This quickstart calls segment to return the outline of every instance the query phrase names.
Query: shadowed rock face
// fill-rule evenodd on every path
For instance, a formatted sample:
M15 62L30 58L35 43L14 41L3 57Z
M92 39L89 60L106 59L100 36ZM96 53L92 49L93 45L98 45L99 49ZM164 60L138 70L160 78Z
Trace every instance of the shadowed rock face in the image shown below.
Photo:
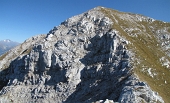
M71 18L65 21L50 31L45 38L43 36L39 36L35 39L31 39L26 42L28 42L35 41L30 45L32 50L28 53L18 53L15 59L10 62L9 67L1 71L0 81L4 81L2 85L1 84L0 99L1 102L19 102L23 103L28 102L38 102L44 103L48 102L67 103L77 103L82 102L86 103L100 101L108 99L116 102L125 103L149 102L158 101L163 102L162 98L156 93L152 91L148 85L144 82L140 81L133 73L133 67L132 63L133 55L127 48L128 41L119 35L119 32L113 29L114 22L103 14L100 10L100 8L96 8L87 12ZM24 42L22 45L27 45ZM9 82L6 84L7 80ZM3 62L0 63L3 65Z

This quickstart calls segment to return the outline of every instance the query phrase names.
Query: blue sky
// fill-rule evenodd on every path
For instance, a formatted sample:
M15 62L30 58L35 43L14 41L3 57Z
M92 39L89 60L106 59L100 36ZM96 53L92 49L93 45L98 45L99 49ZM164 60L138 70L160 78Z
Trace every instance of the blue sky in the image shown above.
M93 8L98 6L102 6L118 10L120 11L136 13L151 17L155 19L160 20L167 22L170 22L170 0L0 0L0 40L6 39L10 39L21 43L25 40L35 35L48 33L53 27L58 25L63 21L73 16L87 11Z

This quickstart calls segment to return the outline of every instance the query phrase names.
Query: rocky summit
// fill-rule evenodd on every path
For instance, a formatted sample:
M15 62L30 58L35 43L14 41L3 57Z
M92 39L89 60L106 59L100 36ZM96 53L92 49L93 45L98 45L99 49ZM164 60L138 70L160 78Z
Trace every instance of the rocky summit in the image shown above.
M44 35L40 35L30 38L20 45L4 54L0 58L0 102L3 103L67 103L112 103L116 102L121 103L168 103L170 94L170 61L170 23L160 21L141 15L121 12L103 7L97 7L79 15L71 17L57 26L50 30L48 34Z

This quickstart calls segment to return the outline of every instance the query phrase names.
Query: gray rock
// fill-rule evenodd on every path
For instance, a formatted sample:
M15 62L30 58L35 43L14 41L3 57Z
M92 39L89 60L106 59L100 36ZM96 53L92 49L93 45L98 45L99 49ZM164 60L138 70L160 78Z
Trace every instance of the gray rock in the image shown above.
M96 102L109 103L113 101L123 103L134 103L143 101L148 102L159 101L163 103L164 102L160 96L152 90L146 83L142 82L134 75L132 73L133 68L131 64L132 57L132 53L126 47L128 41L120 36L119 32L111 28L114 24L110 18L106 17L100 10L100 8L96 8L87 12L74 17L70 18L62 23L57 27L49 31L48 35L42 35L33 37L27 40L21 45L12 50L16 52L10 52L1 62L0 60L1 74L0 81L9 81L6 86L4 83L2 90L0 92L0 102L5 102L28 103L32 102L41 103L51 102L64 103L83 103ZM3 70L4 65L7 65L6 71ZM12 57L13 55L13 59L9 59ZM7 63L3 61L8 61Z

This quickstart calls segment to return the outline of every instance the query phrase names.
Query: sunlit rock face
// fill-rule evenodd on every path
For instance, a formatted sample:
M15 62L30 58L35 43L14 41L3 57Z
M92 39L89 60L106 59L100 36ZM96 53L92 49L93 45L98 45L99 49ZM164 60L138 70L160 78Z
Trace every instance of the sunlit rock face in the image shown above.
M1 70L0 75L1 73L0 81L2 81L0 95L0 102L12 102L29 103L31 102L44 103L48 102L53 103L73 103L110 102L130 103L151 102L164 102L162 98L156 92L152 91L148 84L139 80L139 78L135 75L133 71L134 55L133 51L129 50L127 46L131 41L128 40L120 35L120 31L113 28L115 24L112 19L108 17L102 12L100 6L89 11L79 15L72 17L67 20L63 22L59 26L55 27L46 35L42 35L34 37L25 41L22 45L21 51L16 52L14 57L4 70L3 66L5 65L4 59L5 60L11 56L4 57L0 62ZM143 20L139 16L138 19ZM12 55L10 52L8 55Z

